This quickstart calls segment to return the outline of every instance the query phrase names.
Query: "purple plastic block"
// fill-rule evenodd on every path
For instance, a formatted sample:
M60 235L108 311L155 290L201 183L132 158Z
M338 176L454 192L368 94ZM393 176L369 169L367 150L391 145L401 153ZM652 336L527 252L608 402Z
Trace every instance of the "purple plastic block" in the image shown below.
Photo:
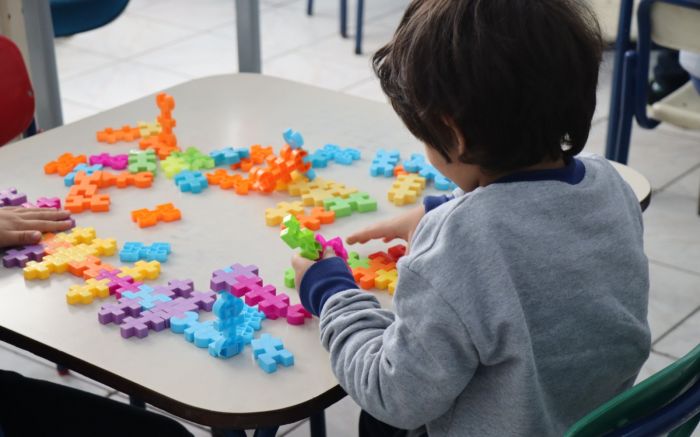
M28 261L41 261L46 254L44 246L39 244L40 245L32 245L17 249L12 249L8 250L3 258L2 257L3 266L7 268L16 267L24 267Z
M27 197L24 193L19 193L16 188L7 188L9 189L0 190L0 206L19 206L27 202Z
M239 277L239 280L235 283L233 285L230 290L230 293L237 297L241 297L254 290L258 289L262 286L263 282L262 278L256 277L252 278L248 277Z
M116 303L111 303L103 305L98 313L98 321L102 324L108 324L110 323L121 324L124 319L128 316L135 317L141 314L142 310L142 307L140 303L137 299L122 298Z
M208 292L193 292L190 297L177 297L169 301L163 302L157 302L150 311L161 314L164 318L169 319L174 316L177 317L184 317L184 312L202 310L210 312L216 299L216 292L206 291Z
M348 258L348 254L340 237L336 237L329 240L325 240L323 236L319 234L316 234L315 238L322 246L325 251L325 247L331 247L336 255L346 261Z
M234 285L242 279L249 278L258 278L258 268L254 265L244 266L237 263L226 268L214 271L211 278L210 287L212 291L224 291L232 292Z
M189 297L194 290L194 286L193 281L189 279L183 280L173 280L169 281L167 286L160 286L154 288L153 294L162 294L172 298L179 297Z
M120 327L120 333L123 338L128 338L135 336L139 338L143 338L147 336L149 330L160 331L168 327L168 320L164 318L162 314L149 311L144 311L137 317L126 317Z
M107 153L100 153L102 154L94 155L90 156L89 160L89 164L92 165L100 164L104 167L109 167L116 170L123 170L127 168L128 164L128 155L125 154L111 155Z

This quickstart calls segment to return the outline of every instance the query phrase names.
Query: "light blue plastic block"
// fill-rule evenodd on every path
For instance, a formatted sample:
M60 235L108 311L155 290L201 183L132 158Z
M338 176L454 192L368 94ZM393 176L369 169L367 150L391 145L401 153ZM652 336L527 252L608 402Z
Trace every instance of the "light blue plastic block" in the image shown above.
M434 184L436 189L444 191L452 191L458 187L452 181L441 174L437 174L434 179Z
M133 292L129 291L122 293L122 297L125 297L131 299L137 299L144 310L150 310L155 306L157 302L166 302L172 300L171 298L165 295L161 294L153 294L154 289L147 285L141 285L138 292Z
M297 149L302 147L304 143L303 137L300 132L294 130L290 128L283 132L283 138L286 143L293 149Z
M378 149L374 158L370 166L370 175L376 177L378 176L393 177L393 172L400 159L400 152L395 150L391 151L386 151L382 149Z
M250 157L250 152L248 148L242 147L241 147L233 149L239 154L239 156L241 159Z
M196 194L201 192L208 187L208 181L202 172L198 171L194 171L184 170L177 174L174 179L175 183L182 192L189 192Z
M119 253L119 257L121 262L135 262L141 260L141 251L144 246L142 243L136 242L126 242L123 246Z
M319 149L308 155L304 158L306 162L311 162L313 168L323 168L327 167L328 163L333 157L323 150Z
M228 147L216 150L209 153L209 156L214 159L215 166L227 165L231 165L240 162L241 157L235 149L231 147Z
M294 364L294 357L289 351L285 349L281 340L277 338L273 337L269 334L262 334L259 338L252 340L251 345L253 350L253 354L259 366L267 373L276 372L278 364L288 367Z
M307 178L311 181L313 181L316 177L316 173L313 169L309 169L305 174Z
M414 173L418 172L427 164L428 164L424 155L417 153L411 154L411 155L409 160L404 160L402 164L404 168L407 172Z

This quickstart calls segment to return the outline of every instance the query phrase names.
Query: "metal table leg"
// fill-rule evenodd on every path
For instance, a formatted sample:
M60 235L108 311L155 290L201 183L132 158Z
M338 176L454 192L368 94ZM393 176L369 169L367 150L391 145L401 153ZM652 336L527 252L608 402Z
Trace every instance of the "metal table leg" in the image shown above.
M236 0L236 15L237 37L238 50L239 72L261 73L260 27L259 0Z

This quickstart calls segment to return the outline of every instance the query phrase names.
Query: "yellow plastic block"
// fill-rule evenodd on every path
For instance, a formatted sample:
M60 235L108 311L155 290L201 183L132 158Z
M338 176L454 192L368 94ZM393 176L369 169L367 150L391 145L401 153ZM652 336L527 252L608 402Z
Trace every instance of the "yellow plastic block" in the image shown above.
M137 124L140 134L142 138L146 138L160 134L162 129L159 123L155 122L150 123L142 121L139 121Z
M73 245L84 243L90 243L95 239L96 235L95 229L90 227L77 227L66 233L62 233L56 234L54 238L63 241L67 242Z
M26 280L43 279L48 279L51 273L50 268L45 264L43 262L29 261L23 269L23 275Z
M425 187L425 178L422 177L415 174L406 174L398 177L396 182L392 186L388 193L388 200L398 206L414 203L420 195Z
M388 289L389 293L393 295L398 277L398 271L395 269L389 270L385 270L381 269L376 272L377 275L375 279L375 287L383 290Z
M95 297L104 298L109 297L109 279L103 279L99 280L93 279L88 279L85 284L75 285L71 286L66 294L67 303L72 305L79 304L88 304L92 303Z
M334 196L331 192L324 188L313 188L306 193L302 194L302 201L304 205L309 206L319 206L323 207L325 200L334 197Z
M314 189L325 189L331 186L335 182L326 180L317 177L314 181L307 181L293 182L288 185L288 191L290 195L295 196L300 196L309 192Z
M117 241L114 239L107 239L95 238L90 244L94 249L97 256L111 256L115 254L117 250Z
M147 262L142 260L136 262L133 267L123 267L119 270L124 274L130 276L137 281L142 281L146 279L154 280L158 278L162 267L158 261L153 261Z
M273 208L267 208L265 211L265 221L268 226L279 226L286 215L291 214L296 215L304 212L304 208L301 201L295 201L293 202L283 202L279 203Z

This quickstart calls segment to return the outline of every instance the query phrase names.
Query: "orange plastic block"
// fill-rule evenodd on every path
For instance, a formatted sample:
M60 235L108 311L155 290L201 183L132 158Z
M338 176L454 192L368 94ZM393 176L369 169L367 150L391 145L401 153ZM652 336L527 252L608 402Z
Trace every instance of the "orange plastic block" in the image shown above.
M181 219L181 213L179 209L175 208L172 203L157 205L156 210L141 209L132 211L131 215L132 221L138 224L141 228L153 226L161 221L168 222L176 221Z
M140 138L141 137L140 133L140 129L137 127L133 127L125 125L118 131L118 135L120 140L130 142Z
M230 173L225 170L220 168L212 172L206 173L205 175L209 184L212 185L217 185L224 189L230 189L234 188L235 182L243 177L239 175Z
M118 132L111 128L105 128L105 129L96 133L96 138L98 142L102 142L110 144L113 144L119 141L119 137Z
M109 211L111 200L109 194L96 194L90 197L86 197L81 195L69 196L65 199L64 208L65 209L74 213L80 213L87 210L94 212L104 212Z
M319 230L322 224L329 224L334 222L335 218L335 211L327 211L322 207L314 207L307 216L304 213L296 214L296 218L302 226L312 230Z
M399 177L397 176L408 174L408 173L404 168L402 164L399 164L394 167L394 171L393 173L394 177Z
M353 277L355 281L359 284L361 288L366 290L374 288L375 284L375 280L377 276L376 272L369 268L360 267L352 268Z
M116 174L105 171L96 171L91 175L87 175L81 171L76 174L74 187L77 185L83 187L89 185L93 185L99 188L115 186L119 188L125 188L129 186L135 186L139 188L147 188L151 186L153 181L153 174L149 172L131 173L127 171Z
M162 92L156 95L156 103L160 110L161 110L161 114L170 114L175 107L175 101L173 97L166 93Z
M109 144L113 144L120 141L133 141L141 137L141 132L139 127L132 127L128 125L124 125L121 129L106 128L97 132L96 136L97 142L104 142Z
M85 155L80 155L74 156L70 153L64 153L55 160L48 163L44 166L44 172L47 174L58 174L61 176L65 176L73 170L75 166L81 163L87 163L87 159Z
M68 264L68 272L75 276L79 277L83 277L84 272L89 269L96 269L101 264L101 260L94 256L90 256L84 259L71 261Z
M159 159L162 160L168 157L172 152L181 151L181 149L176 145L177 143L175 136L167 133L162 132L159 134L142 140L139 144L140 149L144 150L151 149L155 151Z

